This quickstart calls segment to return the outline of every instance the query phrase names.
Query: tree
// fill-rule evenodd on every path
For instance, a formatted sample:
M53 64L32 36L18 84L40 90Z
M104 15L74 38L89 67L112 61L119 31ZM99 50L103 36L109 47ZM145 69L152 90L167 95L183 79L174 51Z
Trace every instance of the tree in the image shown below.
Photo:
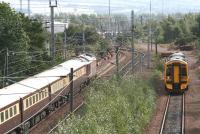
M29 43L30 41L28 36L24 30L23 27L23 23L22 19L19 14L14 11L14 10L9 7L9 5L3 2L1 3L0 4L0 41L0 49L9 48L9 50L16 50L14 51L21 50L25 50L25 51L29 49L30 47Z
M45 49L45 41L47 37L47 33L44 30L42 26L42 23L40 22L36 19L30 19L23 14L20 13L20 17L22 18L22 25L24 30L28 36L30 41L30 46L29 51L41 51Z
M153 37L155 41L156 55L157 53L157 46L158 44L163 42L162 30L160 26L159 25L155 25L158 27L156 27L154 32Z
M44 44L46 37L45 33L42 27L42 23L41 23L37 20L32 20L25 16L24 14L16 12L14 9L10 8L9 4L2 2L0 2L0 51L2 52L0 58L0 69L1 73L0 74L7 75L12 75L23 76L33 74L41 70L38 66L37 71L33 70L29 70L29 68L39 64L38 62L32 61L33 60L41 60L45 58L49 58L45 54L41 53L40 56L35 56L35 51L42 51L45 49ZM5 57L8 57L8 64L6 65L10 65L6 68L8 71L8 73L6 73L5 68L6 59ZM7 56L5 49L9 49L8 54ZM46 66L45 64L43 67Z

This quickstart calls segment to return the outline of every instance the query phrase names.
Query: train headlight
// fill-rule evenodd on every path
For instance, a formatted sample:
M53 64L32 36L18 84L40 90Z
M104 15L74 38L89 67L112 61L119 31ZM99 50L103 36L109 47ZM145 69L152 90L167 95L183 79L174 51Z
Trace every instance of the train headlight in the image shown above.
M168 77L167 75L166 80L167 84L168 83L172 82L172 80L169 75Z

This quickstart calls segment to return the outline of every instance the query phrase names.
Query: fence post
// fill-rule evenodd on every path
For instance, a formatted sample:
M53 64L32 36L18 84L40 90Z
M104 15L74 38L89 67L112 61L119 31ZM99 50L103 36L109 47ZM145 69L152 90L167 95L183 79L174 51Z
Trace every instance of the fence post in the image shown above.
M117 72L116 73L118 81L119 79L119 47L117 45L116 50L116 64Z

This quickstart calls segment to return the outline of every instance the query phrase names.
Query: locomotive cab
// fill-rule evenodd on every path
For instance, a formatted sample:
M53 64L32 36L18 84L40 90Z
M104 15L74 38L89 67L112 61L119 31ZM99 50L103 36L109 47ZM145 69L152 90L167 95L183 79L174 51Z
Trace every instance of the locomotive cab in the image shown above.
M165 87L166 90L171 93L178 93L183 92L188 89L188 83L189 79L188 74L188 65L185 59L186 58L181 55L179 56L175 54L174 54L175 56L171 55L173 56L166 62L165 67L165 75L164 79Z

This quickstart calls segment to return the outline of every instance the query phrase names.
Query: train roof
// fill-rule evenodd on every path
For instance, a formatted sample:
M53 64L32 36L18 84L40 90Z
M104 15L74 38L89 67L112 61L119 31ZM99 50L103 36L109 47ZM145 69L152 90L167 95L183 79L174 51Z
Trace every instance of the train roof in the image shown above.
M0 90L0 109L20 99L46 86L55 81L60 79L63 76L65 76L69 74L70 73L70 69L72 68L75 70L82 67L83 66L89 64L96 59L95 57L91 55L89 56L85 54L75 58L67 61L56 66L50 69L38 74L23 80L15 83L15 84L10 85L1 89Z
M180 57L185 58L185 55L181 52L176 52L171 55L168 57Z
M186 59L184 54L180 52L175 52L177 53L172 53L174 54L170 55L168 60L167 63L170 63L176 61L180 61L186 63L187 63L186 60Z

